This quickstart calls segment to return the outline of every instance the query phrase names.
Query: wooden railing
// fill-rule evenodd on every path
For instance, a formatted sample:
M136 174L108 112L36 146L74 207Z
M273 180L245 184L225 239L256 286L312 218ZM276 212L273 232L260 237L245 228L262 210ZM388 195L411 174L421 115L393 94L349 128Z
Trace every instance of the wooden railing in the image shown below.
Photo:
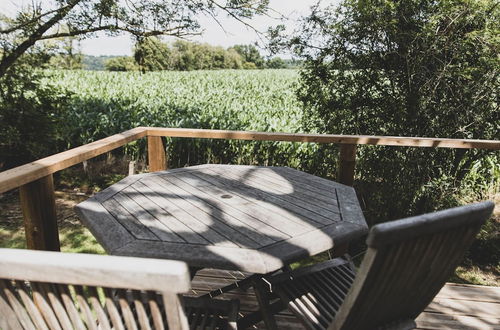
M352 186L354 176L356 149L356 145L376 145L416 147L471 148L500 150L500 141L490 140L471 140L409 137L363 136L316 134L298 134L196 129L172 128L139 127L94 142L11 169L0 173L0 194L19 187L21 205L24 219L27 247L31 249L48 250L60 250L58 229L56 218L53 173L64 169L115 149L133 141L146 137L148 141L148 162L150 171L158 171L165 170L167 162L162 137L245 140L256 141L280 141L314 143L331 143L340 145L339 167L337 181Z

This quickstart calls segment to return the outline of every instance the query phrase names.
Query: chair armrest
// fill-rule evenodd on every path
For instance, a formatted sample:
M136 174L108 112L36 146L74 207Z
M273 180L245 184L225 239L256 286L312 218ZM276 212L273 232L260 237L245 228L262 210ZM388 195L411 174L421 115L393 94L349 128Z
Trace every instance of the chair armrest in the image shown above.
M16 249L0 249L0 278L79 285L100 286L114 288L123 288L139 290L150 290L175 293L183 293L190 291L190 279L188 267L184 262L168 260L114 256L53 252Z

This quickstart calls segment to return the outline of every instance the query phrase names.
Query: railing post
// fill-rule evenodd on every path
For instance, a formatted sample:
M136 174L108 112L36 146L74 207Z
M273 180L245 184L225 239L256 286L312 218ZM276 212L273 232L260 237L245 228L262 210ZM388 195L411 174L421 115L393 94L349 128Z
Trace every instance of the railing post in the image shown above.
M29 249L41 250L60 251L60 245L57 221L54 190L53 176L51 174L19 187L21 207L23 212L25 229L26 242Z
M148 152L149 172L153 172L165 170L167 169L166 162L166 157L165 148L163 142L162 137L156 136L148 136Z
M352 187L354 180L355 167L356 157L356 144L341 144L340 147L339 168L338 171L338 179L337 177L338 182Z

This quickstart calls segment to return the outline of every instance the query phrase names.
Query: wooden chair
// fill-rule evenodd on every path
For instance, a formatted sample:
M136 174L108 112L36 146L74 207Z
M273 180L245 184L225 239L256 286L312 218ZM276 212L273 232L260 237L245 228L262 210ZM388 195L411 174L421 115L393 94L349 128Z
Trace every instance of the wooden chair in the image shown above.
M190 291L190 278L188 268L185 263L177 261L124 257L9 249L0 249L0 329L128 329L235 329L238 310L238 301L189 298L179 295Z
M481 226L490 216L495 205L491 202L484 202L376 225L372 228L367 239L368 248L357 275L349 262L340 258L334 259L324 263L265 278L255 287L265 322L269 329L277 328L273 315L286 306L310 329L411 329L415 327L415 319L432 300L452 274L473 241ZM270 304L273 294L278 297L280 301Z

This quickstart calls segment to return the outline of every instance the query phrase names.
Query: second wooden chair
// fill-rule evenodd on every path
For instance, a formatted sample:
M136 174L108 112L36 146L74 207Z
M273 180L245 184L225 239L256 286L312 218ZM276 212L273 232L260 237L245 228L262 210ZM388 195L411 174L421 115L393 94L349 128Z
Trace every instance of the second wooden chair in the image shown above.
M336 329L351 330L374 329L411 329L415 327L415 319L432 300L452 274L476 236L482 225L490 216L494 207L493 202L484 202L376 225L372 228L367 239L368 248L358 272L344 259L334 259L311 267L303 268L262 279L255 287L265 322L269 329L277 328L273 314L286 305L309 329ZM273 295L278 297L280 301L272 303Z

